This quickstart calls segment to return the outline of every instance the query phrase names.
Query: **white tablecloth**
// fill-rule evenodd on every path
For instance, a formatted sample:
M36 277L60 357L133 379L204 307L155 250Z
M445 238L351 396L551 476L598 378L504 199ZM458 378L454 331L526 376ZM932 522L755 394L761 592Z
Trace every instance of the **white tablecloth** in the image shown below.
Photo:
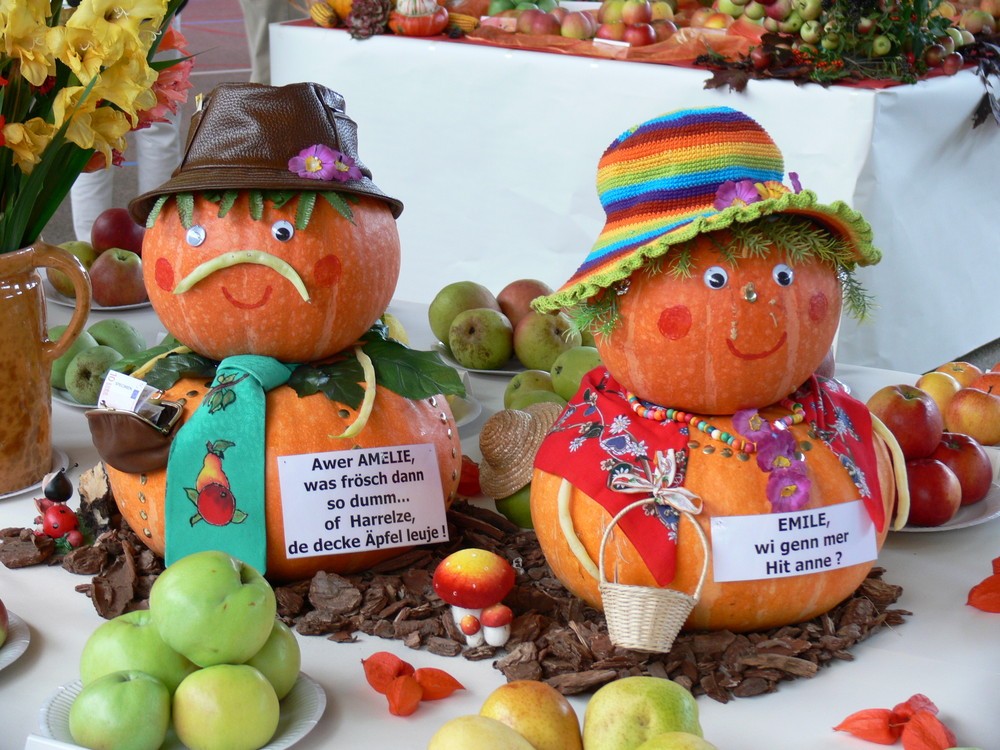
M878 562L887 569L886 580L905 587L897 606L915 613L898 629L882 631L853 650L856 661L837 663L811 678L782 684L777 693L720 704L704 697L698 701L706 737L723 750L841 750L869 746L830 729L850 713L867 707L890 707L921 691L938 703L943 717L964 745L995 749L1000 732L1000 713L996 711L995 687L1000 677L1000 650L996 647L998 618L964 605L968 589L990 573L990 560L1000 553L997 521L963 529L937 533L891 533ZM328 699L327 709L315 729L295 747L305 750L353 749L362 747L423 748L439 726L452 717L477 711L487 695L506 680L488 661L474 662L410 650L399 642L360 634L357 644L336 644L320 636L298 636L303 652L303 669L323 686ZM39 748L25 739L38 731L38 710L57 687L78 678L78 659L87 636L102 623L88 598L73 588L90 580L46 565L12 571L0 565L0 599L30 625L31 643L25 655L0 673L0 748ZM366 684L359 661L377 650L392 650L416 666L436 666L449 671L467 687L444 700L424 703L410 718L390 716L384 698ZM55 445L80 466L74 475L98 462L82 410L57 404L53 408ZM485 406L479 418L461 430L464 451L479 458L477 434L482 422L500 407L505 377L474 375L471 394ZM911 374L843 365L837 373L862 400L884 384L912 381ZM401 317L417 348L429 348L432 342L424 304L394 301L389 309ZM0 501L0 528L30 526L35 513L30 492ZM127 317L151 340L163 331L155 315L149 310L129 312ZM49 324L64 322L70 311L50 304ZM571 698L582 721L587 697Z
M577 269L603 227L604 215L594 187L597 162L607 145L628 127L672 109L725 105L742 110L762 123L784 153L786 171L793 171L824 201L844 200L870 220L885 260L859 275L880 306L872 323L844 322L837 352L839 361L918 372L932 369L1000 336L995 198L1000 157L1000 130L992 122L973 130L969 118L984 89L973 72L882 90L752 80L743 94L703 88L710 72L655 64L594 59L388 35L357 42L344 31L289 23L271 26L273 84L315 80L345 95L348 113L358 122L360 154L380 188L406 204L399 222L403 257L398 297L428 300L448 282L472 278L496 291L515 278L537 277L557 288Z

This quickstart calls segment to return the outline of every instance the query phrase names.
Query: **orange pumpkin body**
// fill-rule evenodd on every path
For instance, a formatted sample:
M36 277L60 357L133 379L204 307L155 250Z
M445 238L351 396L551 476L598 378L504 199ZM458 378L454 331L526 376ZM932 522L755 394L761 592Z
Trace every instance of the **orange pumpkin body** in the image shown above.
M336 439L355 419L357 412L320 394L300 398L289 386L281 386L268 392L266 397L265 508L267 531L266 577L275 581L306 579L319 570L348 573L366 569L405 550L401 547L290 559L285 555L284 523L277 461L279 456L363 448L426 443L433 443L437 454L442 490L441 502L447 506L455 495L461 466L461 449L457 428L446 399L442 396L421 400L405 399L379 386L368 422L357 436L347 439ZM164 504L166 469L141 475L119 472L109 466L107 470L111 489L124 518L151 550L162 556L164 551ZM183 419L187 419L200 403L208 389L202 380L183 379L166 392L167 400L185 399Z
M307 228L282 241L275 236L279 226L295 226L296 198L279 208L266 200L260 220L250 218L248 193L243 190L226 215L219 219L219 205L196 194L192 224L204 230L203 242L194 246L186 240L190 235L181 222L176 201L167 202L145 236L143 247L144 278L151 304L169 333L198 353L220 360L232 355L253 353L292 363L318 361L344 350L366 331L385 310L394 292L400 268L399 237L389 205L375 198L361 197L359 203L351 203L353 224L318 196ZM182 293L173 293L178 284L200 264L233 251L263 251L289 264L303 282L310 301L305 301L292 283L272 268L258 263L238 263L213 272Z
M827 611L851 594L865 578L873 563L866 563L817 573L761 580L714 582L711 560L701 597L684 626L688 629L754 631L805 620ZM684 487L700 496L705 506L696 518L711 539L710 522L712 517L770 513L770 505L765 492L767 474L759 469L754 459L743 461L733 455L726 457L717 449L707 454L704 449L709 446L722 447L705 436L691 432L698 445L690 450ZM569 545L560 522L557 499L562 477L535 469L531 487L531 515L541 548L556 577L574 594L600 610L601 602L597 580L583 567ZM827 506L857 499L857 490L835 454L807 433L808 428L800 424L791 428L797 439L811 444L805 461L812 488L806 509ZM603 532L612 519L602 506L580 490L573 488L569 508L573 529L596 566ZM625 534L616 530L606 549L605 576L622 584L656 587L656 581ZM704 555L698 536L686 518L680 520L676 575L669 587L692 594L702 570ZM881 489L887 519L892 511L895 486L887 449L877 440ZM728 417L716 417L712 424L729 431L733 423ZM761 410L764 416L781 417L781 411ZM876 535L880 549L886 534L885 530Z
M840 319L841 291L833 266L816 261L794 264L773 252L764 257L741 257L733 268L722 259L713 240L702 234L694 240L691 274L684 278L665 271L650 274L642 270L632 273L628 292L619 298L620 322L609 336L598 335L595 343L608 370L618 382L647 401L701 415L732 414L741 409L770 405L789 395L816 370L829 349ZM704 279L707 269L721 267L729 279L723 288L711 288ZM794 270L794 281L787 287L777 284L775 268L784 263ZM715 241L726 242L726 232L717 232Z

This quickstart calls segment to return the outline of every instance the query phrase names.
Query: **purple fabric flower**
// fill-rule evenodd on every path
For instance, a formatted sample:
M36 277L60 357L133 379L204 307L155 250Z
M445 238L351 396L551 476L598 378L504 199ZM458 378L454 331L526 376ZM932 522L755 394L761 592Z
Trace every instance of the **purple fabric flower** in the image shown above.
M748 441L755 442L765 439L771 435L771 426L769 422L760 416L757 410L752 408L738 411L733 415L733 425L736 431Z
M757 462L760 468L765 471L770 471L781 468L787 468L796 460L795 455L797 445L794 437L788 430L776 430L765 438L757 440Z
M799 179L799 175L795 172L788 172L789 176L792 186L793 192L796 194L800 193L802 189L801 183Z
M353 179L360 179L362 174L352 158L338 151L321 144L316 144L305 149L288 161L288 169L306 179L346 181Z
M806 474L805 468L801 461L796 461L791 466L784 468L777 468L769 473L765 492L772 506L772 512L786 512L799 510L806 504L808 500L811 483Z
M718 187L714 207L720 211L733 206L743 206L760 200L760 195L754 183L750 180L743 180L737 181L727 180Z

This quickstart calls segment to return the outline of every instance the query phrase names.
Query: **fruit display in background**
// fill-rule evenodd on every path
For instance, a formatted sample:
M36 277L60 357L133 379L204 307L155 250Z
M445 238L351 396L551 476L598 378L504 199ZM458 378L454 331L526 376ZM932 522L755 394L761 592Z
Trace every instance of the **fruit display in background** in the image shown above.
M507 363L513 354L513 329L510 322L502 312L491 308L473 308L459 313L453 320L449 330L447 341L450 351L457 362L464 367L472 369L498 369Z
M960 382L951 374L943 371L935 370L920 376L914 385L928 394L937 404L943 415L948 404L953 396L962 387Z
M66 391L66 371L73 358L82 351L98 346L97 340L88 332L84 329L78 336L67 350L53 362L50 374L50 381L53 387ZM48 329L48 336L51 341L57 341L64 332L67 326L59 325Z
M524 317L514 329L513 345L515 354L524 366L530 369L550 370L554 361L561 353L582 343L581 333L574 329L570 320L564 313L550 313L544 314L533 310Z
M518 394L541 390L546 390L554 392L551 374L545 370L533 369L528 369L513 375L505 388L503 396L504 408L511 408L512 401Z
M952 361L939 366L935 370L950 374L964 387L970 386L975 379L979 377L983 373L982 369L971 363L963 361Z
M571 704L561 693L547 683L537 680L516 680L500 686L488 695L480 709L480 715L495 719L509 726L528 741L535 750L583 750L579 719Z
M144 672L127 670L109 673L84 686L74 700L69 711L69 729L75 743L87 748L99 749L126 748L130 750L157 750L166 738L171 716L170 692L160 680Z
M139 255L128 250L113 248L99 254L89 269L91 281L93 301L101 306L110 307L137 304L147 301L147 292L143 277L143 262Z
M438 340L447 343L453 321L459 313L476 308L489 308L500 311L500 306L492 292L484 286L476 282L468 281L459 281L448 284L437 293L430 303L428 310L428 320L432 332Z
M531 310L530 303L537 297L551 294L553 290L549 285L542 281L535 279L518 279L507 284L497 293L496 298L502 312L514 327Z
M939 444L944 428L944 419L936 401L926 392L912 385L901 384L882 387L870 396L866 403L871 412L886 425L896 438L904 456L907 460L927 457Z
M280 715L279 701L273 688L260 671L246 664L227 664L213 665L193 672L178 686L172 700L172 719L178 738L189 750L256 750L267 744L277 729Z
M979 376L971 383L969 387L995 394L1000 395L1000 372L988 371Z
M173 649L201 667L225 663L243 663L259 651L271 634L276 611L275 595L270 585L255 568L220 551L210 550L188 555L171 564L156 579L149 593L149 607L154 623L166 643Z
M579 388L584 375L602 364L600 354L595 347L581 345L566 350L555 359L551 366L551 378L554 391L564 399L568 400L574 396Z
M66 367L65 376L65 388L72 397L82 405L96 405L106 376L111 367L123 357L120 353L108 346L99 345L84 350L76 354Z
M585 710L582 735L584 747L613 750L638 747L650 738L666 732L681 731L701 737L703 733L700 723L697 703L689 691L673 681L647 676L636 676L617 679L599 688L591 697Z
M90 243L86 241L71 240L57 245L77 257L86 270L89 270L98 254ZM62 272L55 269L46 269L47 278L57 292L67 298L75 299L75 290L68 276Z
M509 496L494 500L497 511L509 520L522 528L533 528L533 523L531 518L530 503L531 486L530 482Z
M113 248L117 248L129 251L138 255L142 254L145 227L135 222L129 214L127 209L120 207L112 207L99 214L92 226L90 243L95 251L99 254Z
M934 527L939 526L951 520L961 506L962 490L960 483L954 472L941 461L930 458L921 458L906 461L905 467L909 487L910 501L909 524L924 527Z
M970 505L980 501L989 493L993 475L992 465L988 455L980 443L970 436L960 433L945 432L938 447L930 454L929 458L939 460L954 472L961 486L961 506Z
M125 358L146 349L145 337L129 321L119 318L104 318L93 323L86 328L87 332L101 345L109 346L117 351Z
M969 387L963 387L953 396L946 409L944 416L944 424L949 431L967 434L974 438L982 445L991 446L1000 443L1000 395Z

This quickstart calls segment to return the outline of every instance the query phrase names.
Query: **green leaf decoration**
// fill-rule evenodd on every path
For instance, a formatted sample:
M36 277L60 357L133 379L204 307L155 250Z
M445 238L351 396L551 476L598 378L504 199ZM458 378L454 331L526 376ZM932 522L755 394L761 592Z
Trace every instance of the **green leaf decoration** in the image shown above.
M322 393L332 400L355 409L360 406L364 397L364 388L360 384L364 379L363 370L355 358L351 357L320 365L301 365L293 371L287 383L301 398L318 392Z
M194 195L191 193L179 193L176 195L177 209L182 225L185 229L189 229L192 225L193 221L194 203Z
M125 374L130 374L144 365L153 358L182 345L178 340L169 334L159 345L153 347L123 358L112 365L111 369L121 372Z
M294 225L296 230L303 230L307 227L312 214L316 199L316 192L304 192L301 195L296 208L296 213Z
M218 214L218 218L224 218L235 203L239 194L238 191L233 190L231 191L226 191L222 196L220 202Z
M221 456L228 448L232 447L236 444L230 440L220 439L215 441L211 444L210 451L215 454Z
M151 228L154 224L166 202L173 196L169 195L164 195L157 198L147 217L145 224L146 228Z
M230 523L238 524L242 523L247 519L248 515L247 513L239 509L235 509L233 516Z
M190 525L193 526L200 521L204 519L200 513L196 513L191 517L190 521Z
M199 494L195 488L185 487L184 491L188 499L197 507L198 495Z
M145 377L146 382L158 389L165 390L173 386L178 380L188 377L202 377L209 379L214 377L218 362L192 352L193 353L172 354L162 358L155 363Z
M354 222L353 212L344 196L340 193L333 191L326 191L319 194L346 219L353 224ZM351 201L357 203L359 199L355 196L350 196Z
M439 394L465 396L465 388L457 371L443 362L436 352L414 350L395 340L376 340L366 342L364 349L372 360L378 383L405 398L422 399Z
M281 208L293 198L297 193L297 191L287 190L277 191L279 190L271 190L265 192L265 198L271 202L275 208Z
M249 190L249 212L252 219L256 221L261 219L263 213L264 203L264 197L262 191L258 190Z

